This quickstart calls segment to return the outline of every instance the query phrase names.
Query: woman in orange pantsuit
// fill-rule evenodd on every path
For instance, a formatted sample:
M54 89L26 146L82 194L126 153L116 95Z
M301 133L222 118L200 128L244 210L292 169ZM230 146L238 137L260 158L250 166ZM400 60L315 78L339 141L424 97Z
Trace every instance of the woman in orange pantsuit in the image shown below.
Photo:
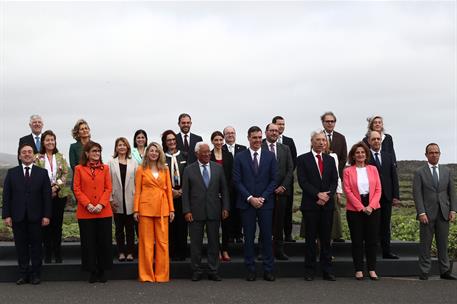
M135 180L134 217L139 223L139 250L138 254L139 274L139 280L143 282L165 282L169 281L168 223L174 220L174 211L171 180L166 163L165 155L161 147L158 143L152 142L146 149L142 165L137 170Z

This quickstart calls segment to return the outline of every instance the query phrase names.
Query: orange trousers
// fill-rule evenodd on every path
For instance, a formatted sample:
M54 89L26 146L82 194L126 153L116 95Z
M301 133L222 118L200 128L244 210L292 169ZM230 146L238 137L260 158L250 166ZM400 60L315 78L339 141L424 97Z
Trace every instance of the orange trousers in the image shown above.
M144 282L169 282L169 271L170 265L169 261L168 228L168 217L163 218L164 223L162 231L161 218L157 217L139 216L139 245L138 252L139 281Z

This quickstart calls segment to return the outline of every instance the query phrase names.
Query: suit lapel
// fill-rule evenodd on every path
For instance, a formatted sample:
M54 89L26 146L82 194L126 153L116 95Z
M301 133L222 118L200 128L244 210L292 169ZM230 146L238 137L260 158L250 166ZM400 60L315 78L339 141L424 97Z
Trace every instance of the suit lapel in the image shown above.
M119 159L116 157L114 160L114 166L115 174L119 183L119 186L120 184L122 188L122 184L120 172Z

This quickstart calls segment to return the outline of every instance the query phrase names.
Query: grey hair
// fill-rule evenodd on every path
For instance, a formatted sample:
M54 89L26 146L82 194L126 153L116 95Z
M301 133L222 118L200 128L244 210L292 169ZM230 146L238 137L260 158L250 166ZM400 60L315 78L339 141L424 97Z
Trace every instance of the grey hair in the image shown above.
M316 135L320 134L324 134L324 131L320 129L315 129L317 130L312 131L310 135L310 139L312 140Z
M236 131L234 127L229 125L230 126L226 126L223 130L224 137L226 133L226 130L230 128L234 130L236 134Z
M206 142L200 141L202 142L197 142L194 150L195 153L198 153L201 147L201 146L206 145L209 147L211 146Z
M38 119L42 121L43 121L42 117L41 116L37 114L34 114L30 116L30 121L29 119L30 124L33 120Z

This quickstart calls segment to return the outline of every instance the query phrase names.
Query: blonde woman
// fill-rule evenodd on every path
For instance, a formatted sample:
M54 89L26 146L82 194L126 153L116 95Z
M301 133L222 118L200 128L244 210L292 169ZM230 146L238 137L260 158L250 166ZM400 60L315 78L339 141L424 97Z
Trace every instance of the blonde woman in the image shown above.
M139 224L139 250L138 254L139 274L139 280L142 282L169 282L168 222L172 222L175 216L174 211L172 189L170 174L166 164L165 155L161 146L157 143L153 142L147 146L142 164L137 170L135 181L134 218Z

